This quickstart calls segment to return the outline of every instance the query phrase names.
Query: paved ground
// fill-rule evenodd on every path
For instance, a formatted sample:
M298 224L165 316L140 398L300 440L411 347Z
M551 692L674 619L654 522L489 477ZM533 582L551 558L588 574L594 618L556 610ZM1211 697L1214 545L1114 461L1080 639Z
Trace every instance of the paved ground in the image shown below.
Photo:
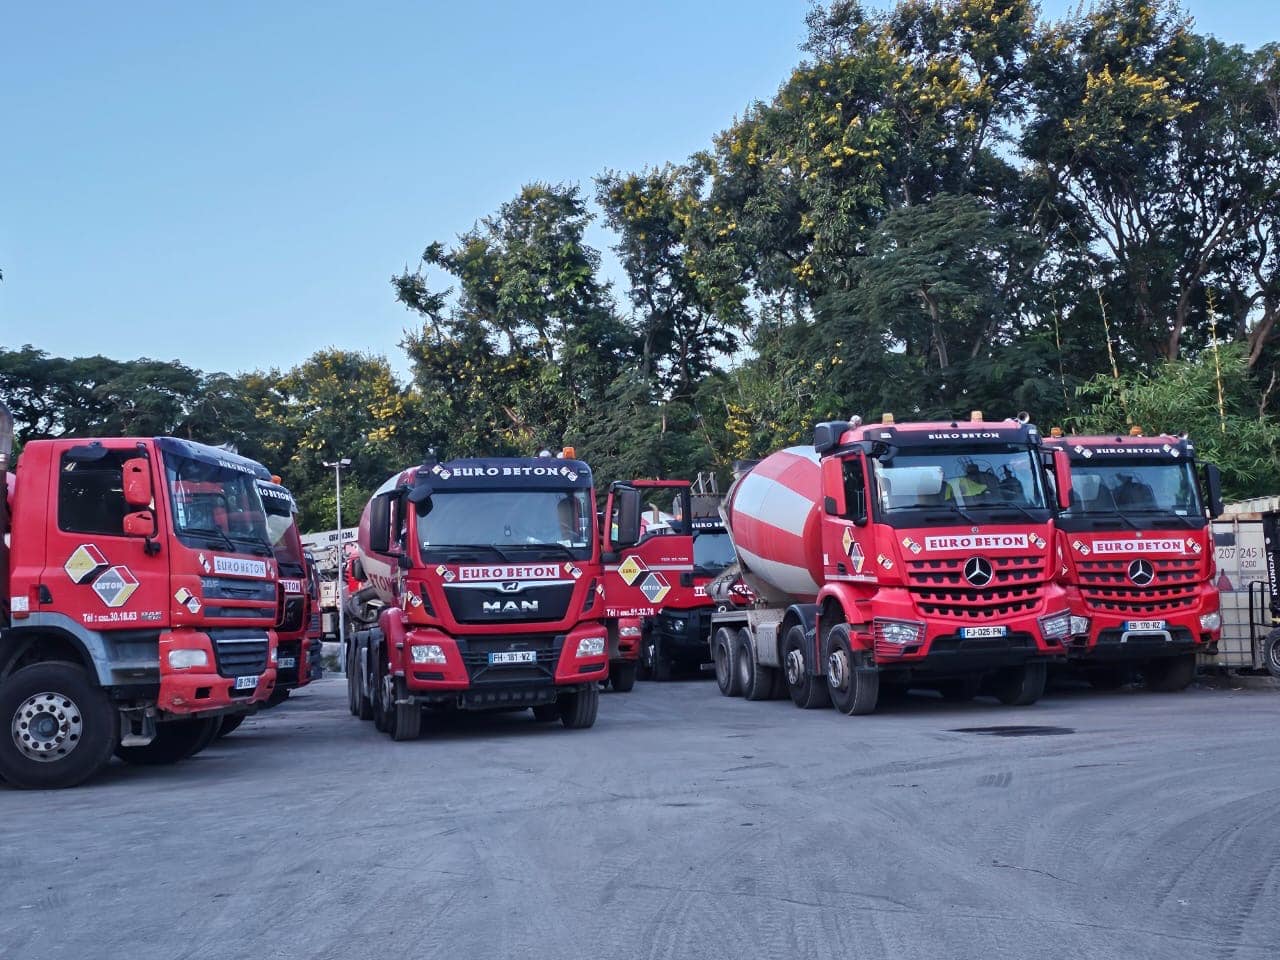
M788 703L722 700L711 683L639 684L631 695L605 695L595 730L571 732L514 714L438 722L416 743L397 744L347 715L342 680L325 680L191 761L166 769L113 768L91 787L51 794L0 793L0 958L427 958L998 958L1275 959L1280 950L1280 695L1266 691L1197 690L1182 694L1063 692L1023 711L980 702L954 707L921 696L870 718L798 711ZM1038 735L1002 736L958 730L1016 724L1046 727Z

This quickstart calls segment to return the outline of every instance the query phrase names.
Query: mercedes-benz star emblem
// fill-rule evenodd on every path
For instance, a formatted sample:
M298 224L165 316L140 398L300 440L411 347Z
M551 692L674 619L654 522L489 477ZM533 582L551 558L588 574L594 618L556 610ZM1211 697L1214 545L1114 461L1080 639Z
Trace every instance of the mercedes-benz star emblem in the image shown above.
M989 584L993 577L993 569L989 561L981 557L971 557L965 564L963 573L966 579L975 587L983 587Z
M1147 559L1134 559L1128 567L1128 579L1137 586L1147 586L1153 581L1155 573L1153 566Z

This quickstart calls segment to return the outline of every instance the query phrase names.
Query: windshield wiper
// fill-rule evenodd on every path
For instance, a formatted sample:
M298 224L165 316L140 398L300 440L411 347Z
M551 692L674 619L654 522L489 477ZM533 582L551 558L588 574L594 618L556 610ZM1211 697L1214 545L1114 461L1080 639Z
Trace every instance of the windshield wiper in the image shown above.
M958 505L953 503L941 505L958 514L974 526L978 525L978 521L970 514ZM926 520L946 519L946 516L935 514L926 514ZM939 506L937 503L929 506Z
M261 551L261 555L268 556L274 556L274 551L270 543L264 538L257 536L240 536L228 536L227 540L233 540L237 542L252 544Z
M215 527L183 527L181 532L219 539L226 545L226 549L232 553L236 552L236 546L229 536L223 531Z
M1028 508L1020 504L1009 502L1004 502L997 505L993 505L992 509L996 511L1007 508L1015 510L1033 522L1040 522ZM992 519L996 519L996 514L993 513Z
M508 545L511 549L522 550L551 550L557 552L566 559L577 559L571 549L560 543L552 541L551 542L532 544L518 544Z

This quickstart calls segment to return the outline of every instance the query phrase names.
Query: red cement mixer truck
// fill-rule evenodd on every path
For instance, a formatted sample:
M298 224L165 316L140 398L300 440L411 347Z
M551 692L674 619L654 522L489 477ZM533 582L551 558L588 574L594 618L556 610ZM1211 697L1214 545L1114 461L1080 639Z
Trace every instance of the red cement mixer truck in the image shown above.
M728 492L723 513L745 581L757 598L751 608L723 608L712 615L712 652L720 692L756 700L788 694L797 706L811 708L831 704L848 715L873 712L882 687L932 686L950 699L967 699L986 691L1009 705L1031 705L1043 692L1048 661L1062 658L1072 618L1063 589L1054 583L1051 489L1069 491L1064 462L1043 451L1039 431L1024 418L986 423L976 411L971 421L895 424L890 414L879 424L839 421L818 424L812 447L794 447L769 455L738 478ZM1046 483L1045 465L1053 464L1055 484Z

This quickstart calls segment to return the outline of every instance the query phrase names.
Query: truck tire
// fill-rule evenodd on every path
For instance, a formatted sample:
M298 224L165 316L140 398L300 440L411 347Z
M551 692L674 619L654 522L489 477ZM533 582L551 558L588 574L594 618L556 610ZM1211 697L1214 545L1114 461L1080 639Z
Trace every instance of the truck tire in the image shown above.
M423 709L417 702L407 703L393 703L394 719L390 732L393 740L399 742L415 740L419 738L421 731Z
M853 649L852 632L847 624L841 623L833 626L828 635L827 684L832 705L839 711L847 715L865 715L875 711L879 695L879 672L872 669L866 669L867 656Z
M615 692L623 693L630 692L634 687L637 676L637 661L627 661L617 664L616 670L611 664L610 671L610 684Z
M937 689L944 700L950 702L968 702L978 696L981 691L983 678L981 674L973 674L967 676L946 680L937 684Z
M737 632L738 653L740 673L742 677L742 693L745 699L751 701L765 700L770 698L774 691L777 673L774 669L760 664L754 650L750 631L744 627Z
M742 694L742 677L739 670L739 652L736 633L725 627L718 627L712 638L711 645L717 685L722 695L728 697L734 697Z
M1197 666L1195 653L1167 657L1150 660L1144 669L1146 684L1149 690L1168 693L1180 692L1186 689L1194 679Z
M376 689L374 694L373 715L375 729L381 732L391 734L396 717L394 704L390 703L391 697L387 688L386 678L379 675Z
M157 724L155 738L145 746L116 747L115 755L125 762L134 765L147 766L170 765L193 755L203 747L211 737L210 728L216 729L220 722L217 718L203 718L169 721Z
M576 692L562 695L558 701L560 715L563 725L569 729L584 729L593 726L597 716L599 701L599 690L593 683Z
M1264 664L1271 676L1280 679L1280 629L1267 635L1263 642L1262 651Z
M997 672L992 680L992 690L1001 703L1010 706L1027 706L1033 704L1043 695L1047 679L1047 665L1043 662L1030 662L1021 666L1006 668Z
M782 663L789 694L794 704L801 709L819 709L830 705L829 685L823 675L814 676L810 668L806 651L808 643L804 627L796 623L790 628L784 638Z
M359 634L352 644L348 645L345 667L348 698L348 708L352 716L359 716L359 692L358 688L359 678L356 657Z
M374 719L374 702L369 693L373 683L368 683L369 675L372 668L369 662L368 646L357 648L355 663L355 690L357 713L358 718L362 721L370 721Z
M103 691L92 683L81 666L63 662L36 663L19 669L0 684L0 779L22 789L58 789L78 785L100 771L108 762L119 739L119 716Z
M221 719L216 737L218 739L224 738L240 727L248 715L240 712L240 714L229 715L225 716Z
M531 708L535 721L542 722L549 722L560 718L560 711L558 703L554 703L536 705Z
M220 717L208 718L205 727L205 733L193 743L192 747L183 759L193 757L209 747L217 738L224 719Z

